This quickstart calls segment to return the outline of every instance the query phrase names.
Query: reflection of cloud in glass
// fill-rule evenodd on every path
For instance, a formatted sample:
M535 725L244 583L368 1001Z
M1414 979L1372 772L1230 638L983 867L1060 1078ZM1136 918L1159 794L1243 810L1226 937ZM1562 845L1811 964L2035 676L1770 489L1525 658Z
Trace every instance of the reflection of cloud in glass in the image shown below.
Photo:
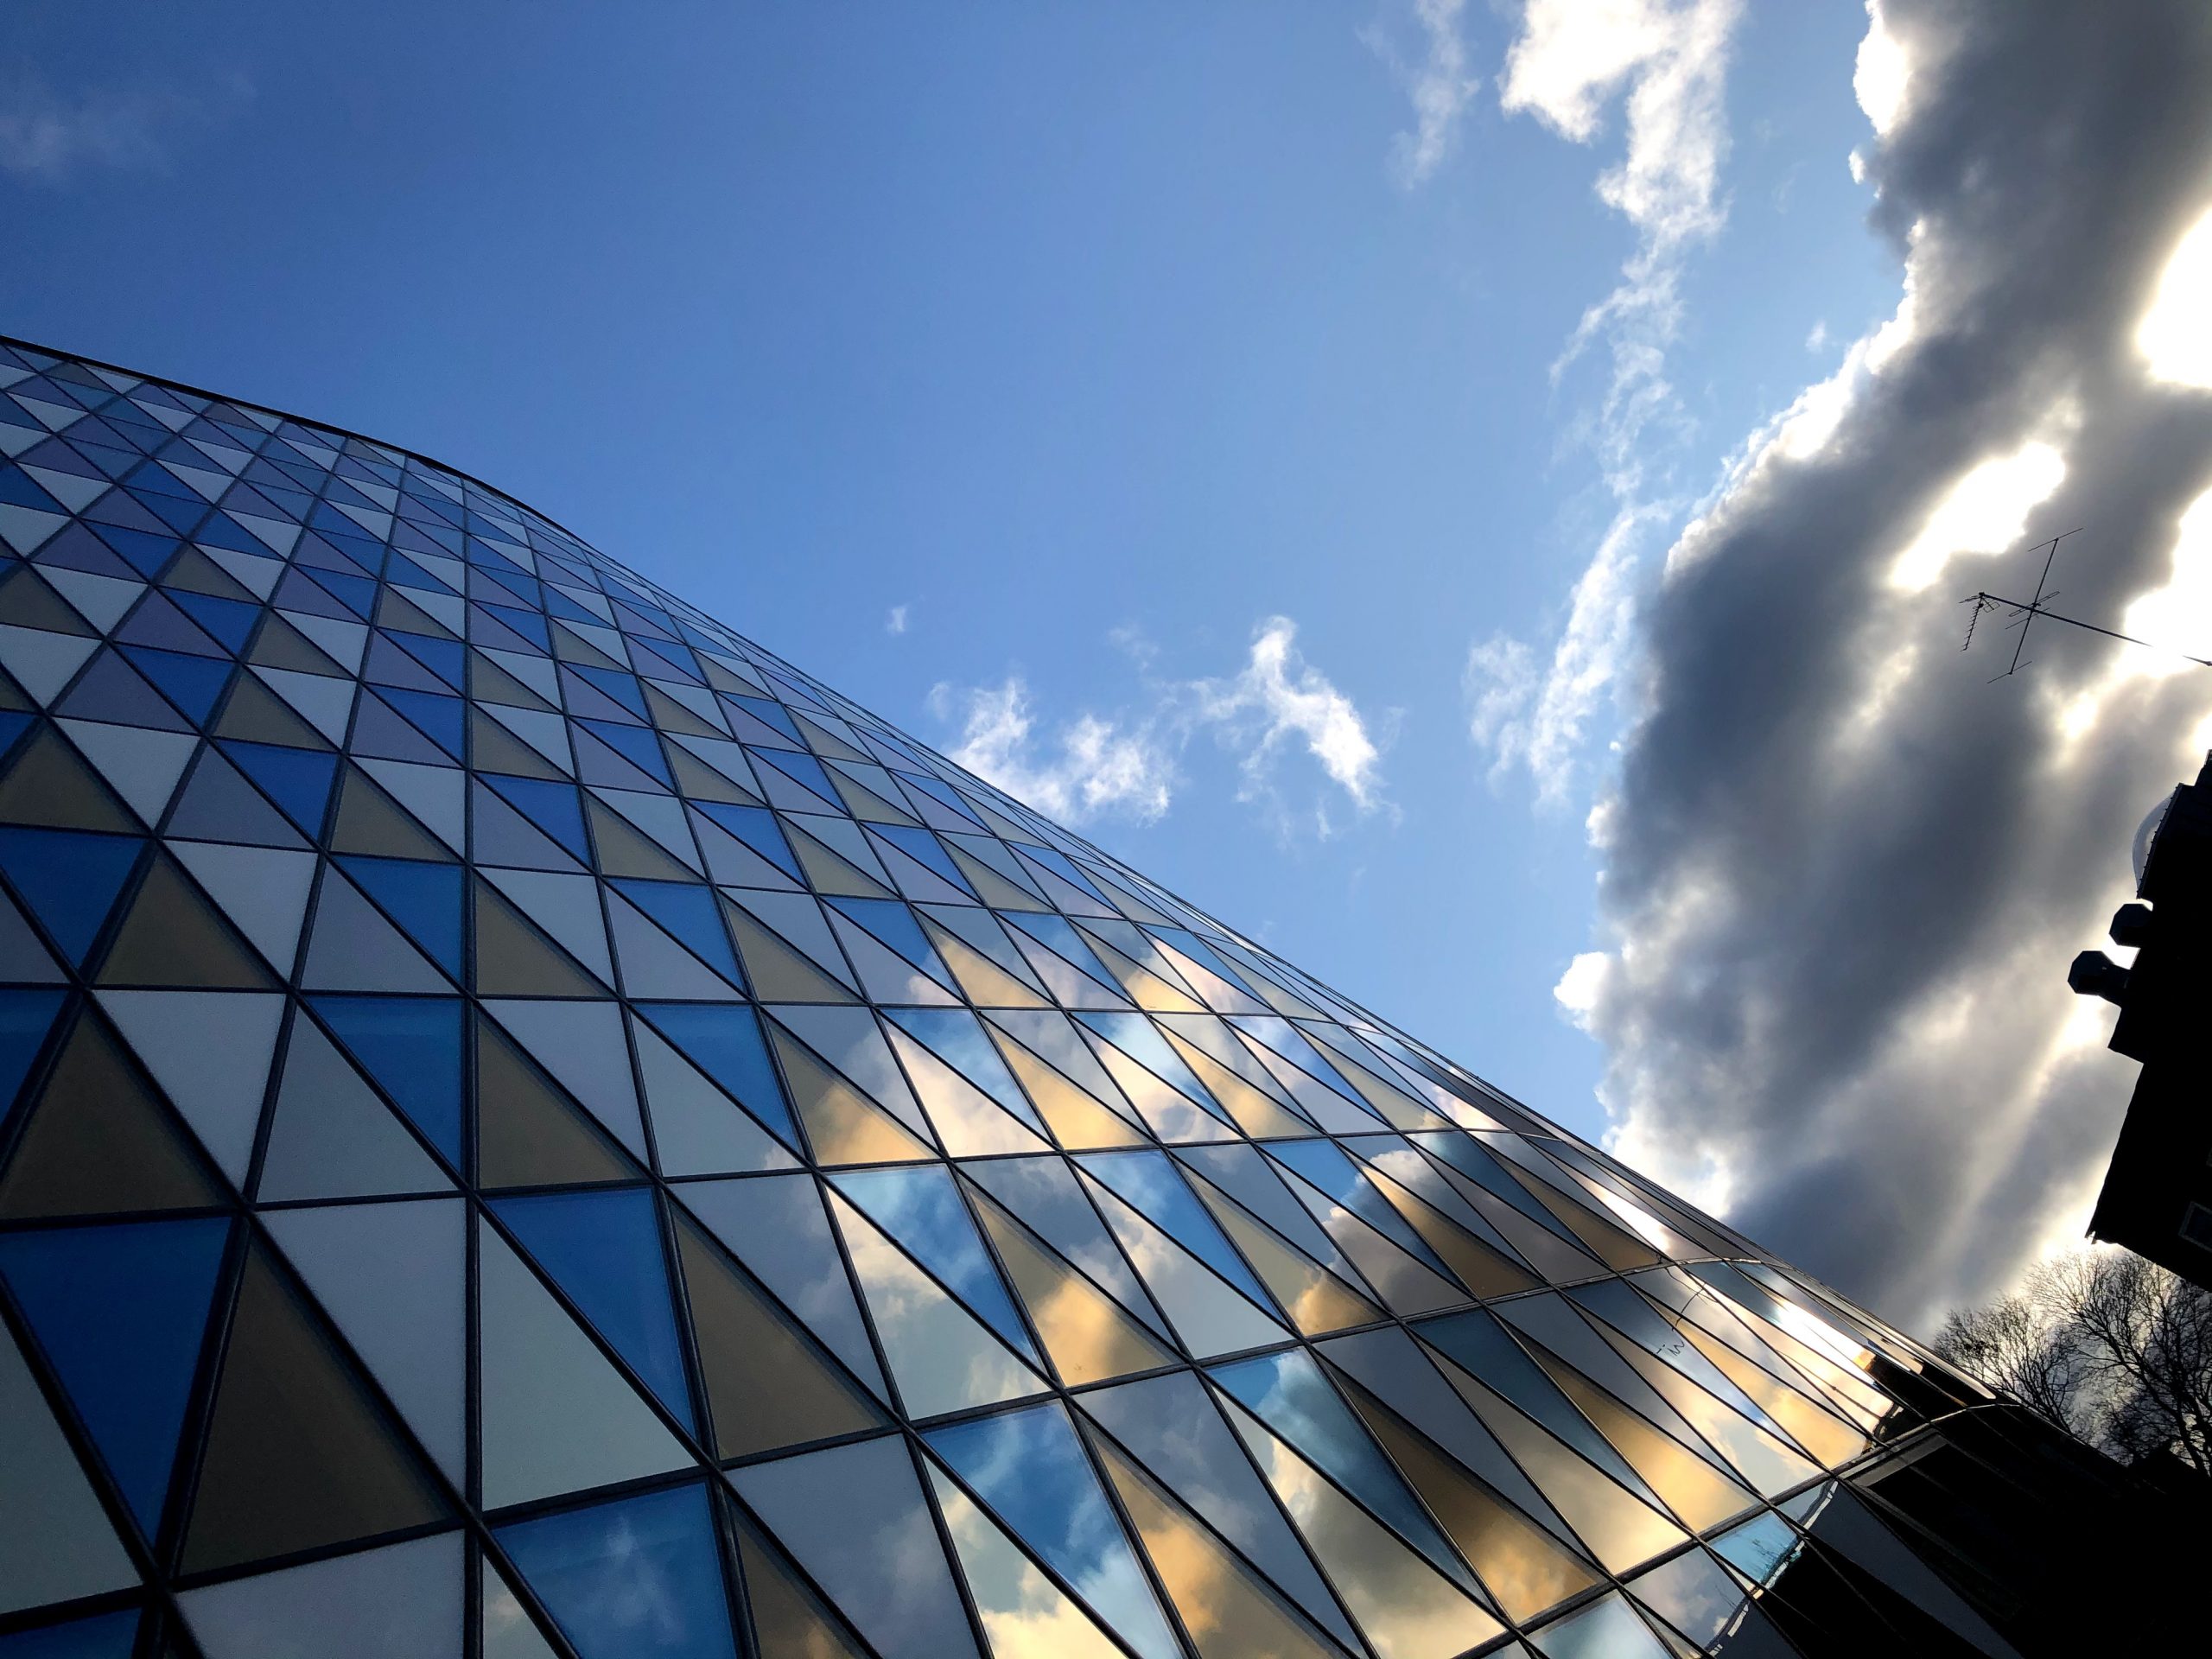
M1173 1659L1178 1650L1121 1527L1096 1481L1064 1408L1054 1403L931 1431L928 1441L1033 1554L1059 1573L1097 1614L1141 1654Z
M1230 1419L1300 1532L1306 1536L1382 1659L1443 1659L1497 1636L1502 1627L1334 1488L1320 1473L1234 1405Z
M1186 1515L1171 1506L1160 1489L1108 1446L1094 1440L1116 1487L1202 1659L1336 1659L1337 1650L1317 1640L1247 1568Z
M932 1485L996 1659L1118 1659L1119 1652L1091 1620L1000 1532L957 1488L931 1469Z
M1632 1586L1637 1597L1701 1647L1709 1645L1737 1622L1747 1600L1738 1586L1712 1559L1700 1551L1692 1550L1642 1576Z
M1041 1380L938 1287L901 1252L840 1198L832 1203L902 1396L912 1415L925 1416L1019 1397L1042 1390Z

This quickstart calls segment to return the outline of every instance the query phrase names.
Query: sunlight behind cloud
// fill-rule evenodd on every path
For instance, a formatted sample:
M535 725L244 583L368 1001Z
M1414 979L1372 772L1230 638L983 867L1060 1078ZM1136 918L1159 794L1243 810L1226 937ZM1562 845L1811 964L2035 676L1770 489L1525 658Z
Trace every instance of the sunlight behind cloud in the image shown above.
M1923 591L1940 578L1953 556L1996 555L2009 550L2022 534L2030 512L2055 492L2066 477L2066 461L2052 444L2036 440L2009 455L1983 461L1959 478L1929 517L1918 536L1897 557L1889 575L1891 586L1909 591Z
M2212 210L2209 210L2185 232L2163 270L2152 301L2136 332L2135 344L2148 363L2148 372L2154 380L2192 388L2212 389Z
M2139 594L2124 611L2119 630L2163 649L2128 653L2126 665L2131 673L2162 678L2180 672L2202 672L2186 658L2212 657L2212 492L2196 499L2180 518L2174 550L2172 573L2165 586Z
M1891 32L1879 0L1868 0L1869 30L1858 48L1853 84L1855 98L1879 137L1885 137L1894 128L1904 108L1910 79L1911 64L1902 42Z

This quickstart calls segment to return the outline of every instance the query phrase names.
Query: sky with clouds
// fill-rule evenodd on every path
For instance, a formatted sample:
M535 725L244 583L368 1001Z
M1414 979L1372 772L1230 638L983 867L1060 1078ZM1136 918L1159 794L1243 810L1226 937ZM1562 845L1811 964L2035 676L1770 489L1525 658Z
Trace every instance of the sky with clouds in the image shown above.
M2212 683L2173 658L2037 632L2025 674L1997 682L2002 619L1966 654L1961 594L2034 585L2030 543L2075 527L2054 578L2079 613L2208 654L2212 580L2212 13L2179 0L2087 8L1984 0L1753 7L1745 0L1351 0L1343 4L940 8L388 4L342 16L267 0L98 6L16 0L0 65L0 331L233 392L415 447L509 489L1458 1058L1895 1317L1923 1324L2078 1232L2132 1078L2062 975L2125 893L2134 824L2212 742Z

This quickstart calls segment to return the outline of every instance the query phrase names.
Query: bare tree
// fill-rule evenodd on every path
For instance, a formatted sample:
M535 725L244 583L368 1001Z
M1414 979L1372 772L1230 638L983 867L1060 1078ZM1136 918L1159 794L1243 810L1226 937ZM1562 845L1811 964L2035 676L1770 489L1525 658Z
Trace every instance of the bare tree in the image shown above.
M1981 1306L1953 1311L1935 1343L1937 1351L2080 1439L2127 1463L2166 1453L2212 1477L2212 1295L2130 1252L2096 1246L2050 1259L2031 1269L2015 1292Z

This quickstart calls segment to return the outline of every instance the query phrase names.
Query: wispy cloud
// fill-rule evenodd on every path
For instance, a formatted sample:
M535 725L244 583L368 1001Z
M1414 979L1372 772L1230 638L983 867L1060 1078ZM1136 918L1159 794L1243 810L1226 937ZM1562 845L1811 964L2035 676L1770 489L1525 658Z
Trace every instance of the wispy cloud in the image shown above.
M1395 811L1384 798L1381 758L1395 727L1395 713L1372 719L1296 649L1296 624L1276 615L1258 623L1245 661L1233 676L1188 679L1165 678L1151 671L1158 653L1131 630L1117 630L1115 639L1140 668L1140 712L1083 713L1046 734L1038 730L1028 681L1017 673L994 688L934 687L930 707L938 718L962 723L950 758L1062 823L1116 817L1148 824L1166 815L1180 782L1180 760L1192 740L1204 734L1236 758L1238 799L1263 804L1286 830L1295 817L1286 804L1280 765L1286 752L1305 753L1332 787L1313 797L1309 823L1324 837L1335 831L1331 800L1339 798L1357 816Z
M1362 40L1401 79L1413 106L1414 125L1394 137L1391 150L1391 174L1402 188L1413 189L1427 181L1454 151L1464 116L1482 86L1481 79L1471 73L1468 51L1460 29L1465 0L1412 0L1409 16L1419 41L1415 52L1406 53L1380 22L1363 31Z
M908 631L910 606L902 603L891 607L887 613L884 626L886 632L892 635L901 635Z
M1173 749L1153 719L1130 725L1085 713L1040 743L1033 740L1035 724L1028 682L1017 673L996 686L959 690L942 683L932 690L929 707L939 719L960 719L961 734L948 758L1063 824L1076 825L1100 817L1123 817L1142 824L1155 822L1169 810L1175 779Z
M178 130L218 124L232 118L252 96L250 82L236 73L213 77L194 92L146 86L89 88L65 94L26 66L0 66L0 172L45 184L58 184L88 170L158 171L168 165L170 140Z
M1590 349L1604 346L1611 371L1595 407L1580 422L1610 499L1610 520L1574 592L1568 615L1542 671L1535 670L1536 646L1497 639L1475 646L1466 665L1473 734L1503 770L1527 766L1545 801L1565 798L1592 720L1617 696L1630 656L1640 551L1643 537L1681 510L1663 479L1665 443L1688 424L1668 374L1668 355L1681 327L1681 277L1689 251L1712 237L1726 219L1720 175L1728 145L1724 94L1730 48L1742 0L1529 0L1507 62L1501 99L1506 112L1529 114L1574 143L1599 142L1615 104L1624 106L1625 140L1620 159L1598 178L1597 194L1634 227L1637 242L1612 289L1586 310L1552 370L1556 382Z

